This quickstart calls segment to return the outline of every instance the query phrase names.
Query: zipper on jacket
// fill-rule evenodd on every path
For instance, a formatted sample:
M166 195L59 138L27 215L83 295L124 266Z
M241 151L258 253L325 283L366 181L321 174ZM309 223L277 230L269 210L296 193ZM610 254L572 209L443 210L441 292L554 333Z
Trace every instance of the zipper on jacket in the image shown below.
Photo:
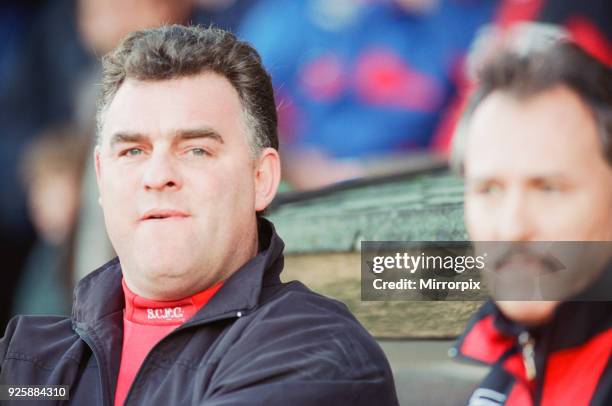
M520 347L521 345L523 363L525 368L527 380L531 382L535 379L537 373L535 359L535 339L526 331L524 331L518 335L518 340Z
M109 390L109 386L105 378L105 371L103 371L103 364L101 363L101 359L98 352L87 334L83 330L76 328L75 330L82 340L90 347L98 365L99 375L101 388L102 400L102 405L109 405L109 396L107 396Z
M218 316L207 319L201 320L197 322L190 324L187 322L181 325L164 337L157 343L151 349L147 354L140 366L136 374L133 379L127 394L124 401L123 405L127 405L135 383L136 383L145 365L149 359L154 350L164 341L173 335L180 331L205 324L211 323L217 321L234 317L239 318L245 314L245 312L239 311L232 311L232 312L223 314Z

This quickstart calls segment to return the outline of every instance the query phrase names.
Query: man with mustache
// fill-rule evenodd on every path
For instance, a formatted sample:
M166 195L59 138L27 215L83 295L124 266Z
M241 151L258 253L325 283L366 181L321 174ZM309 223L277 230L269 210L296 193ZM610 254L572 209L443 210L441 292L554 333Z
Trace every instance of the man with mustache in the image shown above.
M527 269L544 274L557 272L555 257L531 248L539 246L533 241L607 241L608 257L612 235L612 78L610 69L573 44L566 42L557 42L547 47L525 54L506 52L489 62L480 73L479 87L462 127L464 131L462 163L465 180L465 221L471 240L510 242L498 245L513 251L500 253L495 272L509 282L519 277L512 270ZM612 405L612 301L574 301L575 296L552 300L547 295L538 300L522 300L494 292L492 300L478 312L452 351L459 356L491 365L490 372L468 402L473 405ZM608 264L607 271L594 272L585 268L576 276L580 281L571 294L585 295L592 289L611 290Z
M119 257L84 278L75 289L72 318L20 316L12 320L0 345L0 385L68 385L70 403L80 405L361 405L397 405L391 370L380 347L342 304L313 293L298 282L282 283L279 276L283 268L283 243L271 224L260 215L276 194L280 176L276 108L270 79L254 49L226 31L174 25L132 33L103 59L103 80L98 119L98 140L95 153L97 179L107 232Z

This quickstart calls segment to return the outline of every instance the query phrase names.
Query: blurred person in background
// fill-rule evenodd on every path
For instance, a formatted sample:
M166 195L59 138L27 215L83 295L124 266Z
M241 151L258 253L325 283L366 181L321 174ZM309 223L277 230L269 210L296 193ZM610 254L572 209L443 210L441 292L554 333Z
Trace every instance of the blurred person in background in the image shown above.
M529 48L531 41L538 41L539 36L562 32L565 37L571 40L608 66L612 66L612 4L607 0L502 0L489 23L479 29L468 54L465 68L457 71L456 81L457 94L446 110L432 142L432 148L440 154L446 156L450 154L453 135L457 124L475 87L475 71L509 46L516 47L517 42L522 43L521 48Z
M14 96L15 75L22 69L22 57L27 46L27 36L35 22L34 16L40 1L5 1L0 4L0 73L0 169L2 173L0 180L0 254L4 261L3 266L5 270L2 274L3 282L0 286L0 327L4 327L9 317L13 292L34 237L34 231L27 219L27 213L24 191L18 179L18 159L25 144L24 134L35 131L35 125L25 118L21 106L12 110L11 88Z
M612 241L612 74L609 68L573 43L558 41L527 53L508 50L491 59L479 74L478 89L460 127L464 139L460 153L465 177L465 222L471 241L525 242L543 241ZM495 295L472 319L453 352L459 356L489 365L491 369L470 400L470 405L612 405L612 301L579 301L598 291L610 292L611 261L604 270L580 268L581 290L558 300L507 300ZM543 261L534 251L512 257L521 268ZM609 248L601 263L611 259ZM511 279L513 275L509 269L506 278Z
M72 286L72 242L80 201L79 195L83 166L87 154L87 140L77 134L78 130L65 126L48 130L29 145L21 159L21 165L30 215L37 234L37 241L30 253L17 287L13 301L12 314L46 314L69 315L71 310Z
M196 0L196 7L191 24L199 24L205 26L211 25L232 32L236 32L242 21L249 12L260 0Z
M441 115L454 93L454 77L477 29L491 19L498 3L494 0L375 0L371 1L351 0L326 1L322 0L300 0L283 2L263 0L245 19L239 34L258 49L273 78L279 103L281 146L284 158L284 177L297 189L309 189L364 175L367 171L364 160L387 161L392 155L428 149Z

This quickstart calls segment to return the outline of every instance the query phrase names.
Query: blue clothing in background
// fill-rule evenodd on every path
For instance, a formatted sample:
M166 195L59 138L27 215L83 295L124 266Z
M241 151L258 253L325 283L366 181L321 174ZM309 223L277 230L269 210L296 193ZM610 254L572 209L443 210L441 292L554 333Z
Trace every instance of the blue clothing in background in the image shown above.
M275 0L264 0L246 17L239 34L255 46L272 76L279 106L281 141L288 148L319 148L334 158L359 157L427 147L444 108L454 94L453 75L459 67L477 29L492 19L497 2L493 0L441 0L438 9L429 13L413 15L391 1L334 1L306 0L279 2Z

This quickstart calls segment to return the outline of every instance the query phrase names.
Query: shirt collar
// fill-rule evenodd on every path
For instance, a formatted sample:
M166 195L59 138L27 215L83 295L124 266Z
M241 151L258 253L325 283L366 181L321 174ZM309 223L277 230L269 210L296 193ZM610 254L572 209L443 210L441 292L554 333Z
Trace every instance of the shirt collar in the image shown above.
M189 319L194 315L212 298L222 285L222 281L211 287L186 298L180 300L168 301L163 301L147 299L137 295L129 289L124 278L122 284L123 291L125 298L125 306L124 315L125 319L138 324L153 325L161 326L166 325L180 325Z

